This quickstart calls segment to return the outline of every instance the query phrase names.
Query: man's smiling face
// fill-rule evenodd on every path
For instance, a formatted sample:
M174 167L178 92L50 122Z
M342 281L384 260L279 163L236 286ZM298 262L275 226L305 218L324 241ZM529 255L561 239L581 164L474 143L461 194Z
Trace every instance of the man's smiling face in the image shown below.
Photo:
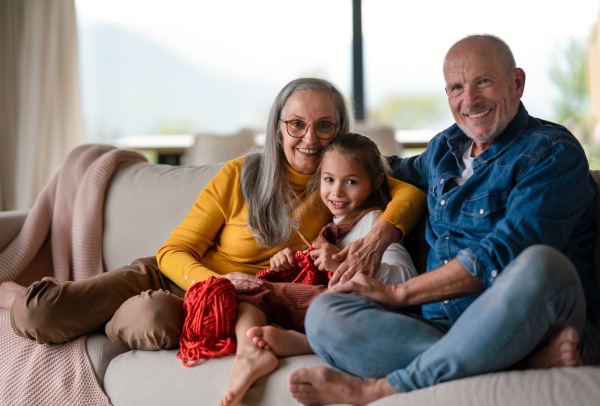
M448 52L444 65L444 74L446 82L446 90L450 107L456 122L463 131L476 142L483 144L491 144L495 138L503 132L518 112L524 84L524 73L519 69L510 68L501 58L494 45L482 40L472 40L454 47Z

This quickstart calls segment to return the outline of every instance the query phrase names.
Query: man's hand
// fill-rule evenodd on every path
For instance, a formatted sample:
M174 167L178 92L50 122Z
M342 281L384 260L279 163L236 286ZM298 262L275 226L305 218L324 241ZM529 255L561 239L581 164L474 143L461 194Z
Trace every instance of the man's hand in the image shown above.
M312 246L313 250L309 253L314 262L315 266L317 266L320 271L325 271L334 272L338 267L341 263L341 261L335 261L332 257L340 251L336 246L325 241L315 241Z
M383 254L390 244L399 240L402 236L402 232L390 223L386 221L380 221L365 237L347 245L341 252L333 256L333 260L339 261L343 261L332 277L329 284L330 287L341 281L346 281L350 279L358 272L371 276L375 274L380 267Z
M235 288L235 292L243 292L259 287L263 285L263 280L254 276L239 272L233 272L220 276L220 278L230 279Z
M270 260L270 269L277 272L289 269L296 265L296 261L294 255L296 251L290 248L285 248L273 256Z
M362 273L357 273L351 280L339 282L328 290L329 292L350 293L362 296L389 307L394 308L402 307L402 301L398 294L397 286L384 284Z

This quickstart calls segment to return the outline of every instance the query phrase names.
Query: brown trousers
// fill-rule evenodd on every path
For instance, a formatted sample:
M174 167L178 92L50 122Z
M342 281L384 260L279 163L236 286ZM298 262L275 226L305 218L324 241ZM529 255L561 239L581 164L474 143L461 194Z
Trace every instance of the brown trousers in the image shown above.
M45 344L64 343L82 335L104 330L112 342L134 349L152 350L177 348L185 317L183 307L184 291L160 272L154 256L133 261L131 265L122 267L85 280L56 283L50 280L35 282L18 295L11 308L11 325L17 335ZM237 294L237 300L251 303L264 312L269 323L275 323L287 329L304 332L304 317L309 304L319 294L326 290L326 286L309 286L300 284L264 282L264 286L251 291Z
M182 303L185 292L161 273L154 256L133 261L131 265L122 267L85 280L56 283L52 281L37 281L18 295L11 308L11 324L16 334L45 344L63 343L85 334L105 330L110 339L118 344L140 349L176 348L184 319Z

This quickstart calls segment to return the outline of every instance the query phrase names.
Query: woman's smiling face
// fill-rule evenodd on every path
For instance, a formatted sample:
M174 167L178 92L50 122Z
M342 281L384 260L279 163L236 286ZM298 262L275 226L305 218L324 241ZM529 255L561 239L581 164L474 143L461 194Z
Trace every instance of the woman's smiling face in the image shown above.
M283 109L280 119L285 121L296 120L304 121L309 127L305 135L299 139L289 136L286 123L280 122L279 130L282 138L283 150L288 163L295 171L304 174L312 174L317 170L322 151L335 137L325 140L319 139L315 133L314 124L321 122L327 122L337 125L339 120L334 102L327 94L314 90L300 90L293 93L287 100Z

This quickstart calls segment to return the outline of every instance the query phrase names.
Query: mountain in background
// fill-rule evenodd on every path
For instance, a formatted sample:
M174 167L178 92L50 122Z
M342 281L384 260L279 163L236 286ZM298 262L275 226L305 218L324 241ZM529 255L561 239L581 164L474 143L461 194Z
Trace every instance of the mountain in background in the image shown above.
M242 128L263 128L271 104L279 89L215 74L192 64L159 44L120 26L109 24L80 27L79 35L82 94L87 141L92 142L109 142L113 139L127 136L167 132L169 128L186 128L191 132L233 133ZM198 43L198 52L202 52L202 45ZM239 69L244 69L242 60Z

